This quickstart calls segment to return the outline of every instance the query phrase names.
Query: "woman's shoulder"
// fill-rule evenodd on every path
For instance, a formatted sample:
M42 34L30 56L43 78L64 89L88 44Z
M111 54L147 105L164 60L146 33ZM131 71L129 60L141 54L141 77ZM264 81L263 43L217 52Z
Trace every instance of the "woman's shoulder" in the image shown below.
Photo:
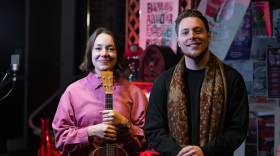
M74 92L79 90L80 89L85 87L87 83L87 77L85 77L80 79L79 79L72 83L67 87L65 92Z
M141 92L142 94L142 91L139 87L134 84L132 83L134 82L131 82L123 78L121 78L120 82L120 86L125 87L127 91L133 94L136 92Z

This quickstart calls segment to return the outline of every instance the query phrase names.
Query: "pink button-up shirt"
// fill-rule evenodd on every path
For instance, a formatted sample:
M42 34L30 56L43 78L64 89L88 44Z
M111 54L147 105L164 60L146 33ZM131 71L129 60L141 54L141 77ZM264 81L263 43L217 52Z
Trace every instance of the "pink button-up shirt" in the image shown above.
M55 143L59 152L63 154L77 155L81 156L90 154L92 148L97 148L105 145L105 141L97 137L94 137L93 141L89 142L87 130L89 126L102 123L102 115L98 112L104 110L105 104L105 95L104 88L99 86L103 82L99 79L92 73L91 73L86 77L77 81L69 86L61 97L52 125L55 136ZM119 130L115 143L125 149L129 155L134 155L136 151L142 151L146 149L147 145L143 129L145 122L146 111L148 102L146 97L139 88L130 82L122 78L120 78L118 82L116 82L112 92L113 94L113 109L117 111L126 118L131 121L132 127L128 133L123 133Z

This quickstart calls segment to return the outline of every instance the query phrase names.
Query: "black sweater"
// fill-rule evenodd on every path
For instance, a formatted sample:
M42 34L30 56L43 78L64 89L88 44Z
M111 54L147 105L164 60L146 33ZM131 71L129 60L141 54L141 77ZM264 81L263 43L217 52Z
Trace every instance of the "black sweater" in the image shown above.
M235 150L240 146L247 136L247 132L249 116L248 98L245 84L243 78L238 71L224 64L223 63L228 89L228 99L224 131L222 134L212 141L207 143L201 148L204 156L232 156ZM172 77L175 67L172 68L160 74L153 84L150 96L149 101L144 129L148 144L157 152L164 156L176 156L180 152L181 148L172 137L169 131L167 112L167 100L169 88ZM189 127L190 145L194 145L199 146L199 95L204 75L205 69L195 71L186 69L186 77L189 88L187 92L188 99L187 106L188 111Z

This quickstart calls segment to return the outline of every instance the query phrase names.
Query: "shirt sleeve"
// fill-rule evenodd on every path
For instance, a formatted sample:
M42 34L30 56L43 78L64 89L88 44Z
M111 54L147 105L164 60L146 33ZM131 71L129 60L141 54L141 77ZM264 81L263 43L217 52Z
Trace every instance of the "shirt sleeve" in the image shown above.
M61 154L65 154L70 153L78 149L87 148L90 144L88 140L87 127L81 128L77 127L75 124L75 120L74 113L71 102L71 97L65 92L62 96L57 109L52 125L54 131L55 139L55 144L58 150Z
M167 156L177 156L177 155L181 150L182 149L176 142L172 137L169 131L168 125L167 112L166 105L167 95L164 86L163 88L164 84L161 85L159 80L156 80L153 85L150 96L149 101L147 112L145 127L144 128L146 137L149 145L156 151L162 155Z
M148 146L147 142L145 137L143 128L145 123L146 113L148 102L147 98L139 88L137 88L137 90L132 92L131 96L132 96L133 103L133 107L131 111L131 114L130 121L132 124L131 128L128 132L121 134L120 135L120 139L124 142L126 146L128 146L132 149L138 152L141 152L146 150Z
M214 156L219 155L228 156L233 155L235 150L242 144L245 139L247 135L248 126L249 118L249 110L248 97L245 84L242 77L238 72L236 79L232 82L228 83L228 102L224 127L224 132L214 140L207 143L201 148L205 156Z

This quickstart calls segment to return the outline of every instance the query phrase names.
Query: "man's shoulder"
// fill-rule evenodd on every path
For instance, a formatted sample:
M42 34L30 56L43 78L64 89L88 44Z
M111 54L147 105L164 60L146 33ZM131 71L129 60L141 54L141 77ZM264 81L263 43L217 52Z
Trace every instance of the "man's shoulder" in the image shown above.
M174 71L176 67L177 66L174 66L170 68L161 73L156 79L154 83L158 83L164 81L162 82L166 82L171 81L172 76Z
M223 67L225 72L226 80L227 78L227 83L235 84L236 82L241 83L239 82L244 82L244 80L242 76L237 70L230 66L223 63Z

